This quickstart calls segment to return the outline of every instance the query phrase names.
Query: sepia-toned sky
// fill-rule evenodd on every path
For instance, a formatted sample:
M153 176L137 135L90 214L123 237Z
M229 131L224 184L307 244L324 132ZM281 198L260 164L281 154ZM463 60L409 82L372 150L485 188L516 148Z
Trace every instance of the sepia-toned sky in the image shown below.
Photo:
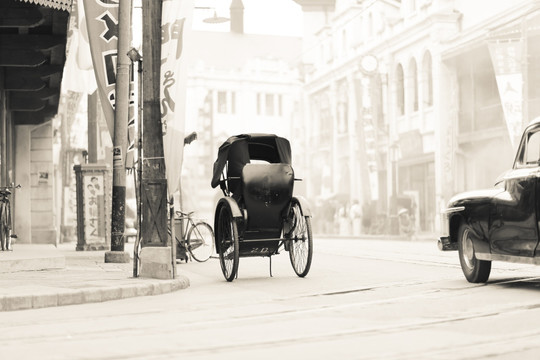
M242 0L244 7L244 29L246 33L291 36L302 36L303 22L301 7L292 0ZM230 0L195 0L193 28L196 30L219 31L228 31L230 26L228 22L221 24L207 24L202 21L205 18L212 17L215 11L217 17L229 17ZM214 8L212 9L201 9L204 7Z

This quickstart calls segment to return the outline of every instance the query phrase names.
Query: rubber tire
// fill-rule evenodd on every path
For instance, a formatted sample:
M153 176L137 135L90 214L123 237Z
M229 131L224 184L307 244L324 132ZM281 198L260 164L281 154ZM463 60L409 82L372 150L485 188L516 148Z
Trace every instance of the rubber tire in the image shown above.
M472 232L471 227L463 222L460 226L458 233L458 249L460 262L463 273L466 279L471 283L486 283L489 277L491 269L491 261L479 260L475 256L473 243L471 238Z
M233 281L237 274L239 262L239 243L237 226L236 222L232 216L231 210L226 206L222 206L219 212L216 233L216 238L217 250L219 254L220 263L223 274L226 280L229 282ZM228 253L227 258L224 252L232 247L232 252ZM224 244L230 244L230 246L225 249ZM226 261L232 261L232 264L226 263Z
M205 262L210 258L214 251L214 244L215 242L213 230L209 224L203 222L199 222L192 227L187 235L187 239L188 249L191 255L196 261L201 262ZM198 247L194 249L191 248L191 240L198 232L202 238L203 245L205 248L205 250L201 252Z
M313 251L313 242L312 235L311 220L309 216L304 216L299 202L293 199L289 216L293 218L294 229L290 237L290 238L294 239L289 242L289 255L292 266L296 274L300 277L305 277L309 271L311 266ZM301 257L297 257L297 250L301 247L308 247L301 252Z
M5 204L0 204L2 207L0 210L0 238L1 250L6 252L9 248L9 242L8 244L9 239L8 220L9 213L7 212L8 208Z
M6 228L2 225L0 223L0 236L1 250L3 251L7 251L8 249L8 232Z

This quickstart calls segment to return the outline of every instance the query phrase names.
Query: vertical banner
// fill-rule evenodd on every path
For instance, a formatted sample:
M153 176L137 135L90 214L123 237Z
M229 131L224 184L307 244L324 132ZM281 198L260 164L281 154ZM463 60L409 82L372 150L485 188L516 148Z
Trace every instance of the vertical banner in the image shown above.
M118 36L118 20L119 0L84 0L84 8L86 16L86 21L93 64L98 87L99 94L103 110L111 138L114 138L114 116L116 73Z
M70 23L69 42L62 83L62 93L70 91L89 94L93 93L97 87L93 69L88 38L84 9L81 0L75 0L71 14L72 18Z
M164 0L162 10L162 32L160 86L161 118L163 129L163 143L168 189L170 197L178 189L182 168L185 125L185 112L187 77L187 64L185 51L185 38L191 30L193 4L193 0Z
M489 42L489 49L493 65L502 106L512 146L516 148L519 143L522 131L523 121L522 103L523 99L522 91L523 83L523 78L521 70L522 52L522 40L515 40L493 41Z

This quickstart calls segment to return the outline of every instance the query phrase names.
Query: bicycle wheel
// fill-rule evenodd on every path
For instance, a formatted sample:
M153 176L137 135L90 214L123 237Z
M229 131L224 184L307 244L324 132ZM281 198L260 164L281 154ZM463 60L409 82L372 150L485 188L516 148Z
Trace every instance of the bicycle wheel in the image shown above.
M289 255L292 266L296 274L300 277L304 277L308 274L311 265L313 248L311 223L309 216L304 216L300 204L296 201L294 199L289 214L292 220L293 228L288 237L290 239L289 246Z
M191 227L187 236L187 246L190 253L195 260L199 262L204 262L208 260L214 251L214 234L212 229L209 224L204 222L200 222Z
M232 216L231 210L227 206L223 206L219 211L218 224L216 231L217 243L217 250L219 254L221 268L225 279L230 282L235 278L238 269L239 259L239 249L238 232L236 222Z

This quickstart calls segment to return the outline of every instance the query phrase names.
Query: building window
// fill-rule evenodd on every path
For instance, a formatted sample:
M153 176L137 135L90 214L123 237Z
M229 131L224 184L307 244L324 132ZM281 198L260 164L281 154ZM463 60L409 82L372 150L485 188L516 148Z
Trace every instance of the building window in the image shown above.
M404 78L403 67L399 64L396 71L396 103L398 115L404 115L405 111L404 106L404 97L405 93L404 88Z
M429 51L424 54L422 71L423 75L423 89L422 94L424 103L428 106L433 106L433 85L432 62L432 58Z
M223 113L221 114L227 113L227 92L223 91L218 91L218 113Z
M411 60L409 69L410 77L409 85L410 91L409 90L410 98L410 108L414 111L418 111L418 74L416 61L413 57Z
M494 128L505 127L505 121L497 86L496 80L487 49L480 49L467 57L468 61L459 62L458 66L463 69L458 75L459 97L459 134L481 131Z
M416 10L416 0L409 0L409 8L411 13L414 13Z
M369 13L368 17L367 26L368 39L366 40L371 40L373 37L373 17L372 13Z
M347 56L348 45L347 44L347 33L345 29L343 29L342 32L342 39L341 54L343 57Z
M271 116L269 117L278 116L283 116L283 97L281 94L265 93L257 93L257 115L262 116Z
M265 99L265 115L270 116L274 116L274 94L266 94Z
M343 134L348 131L348 107L347 84L344 80L339 86L337 102L337 125L338 133ZM361 107L367 107L365 101L362 101ZM363 86L363 91L365 88Z
M231 91L217 91L217 112L223 114L236 114L236 99L235 92Z

